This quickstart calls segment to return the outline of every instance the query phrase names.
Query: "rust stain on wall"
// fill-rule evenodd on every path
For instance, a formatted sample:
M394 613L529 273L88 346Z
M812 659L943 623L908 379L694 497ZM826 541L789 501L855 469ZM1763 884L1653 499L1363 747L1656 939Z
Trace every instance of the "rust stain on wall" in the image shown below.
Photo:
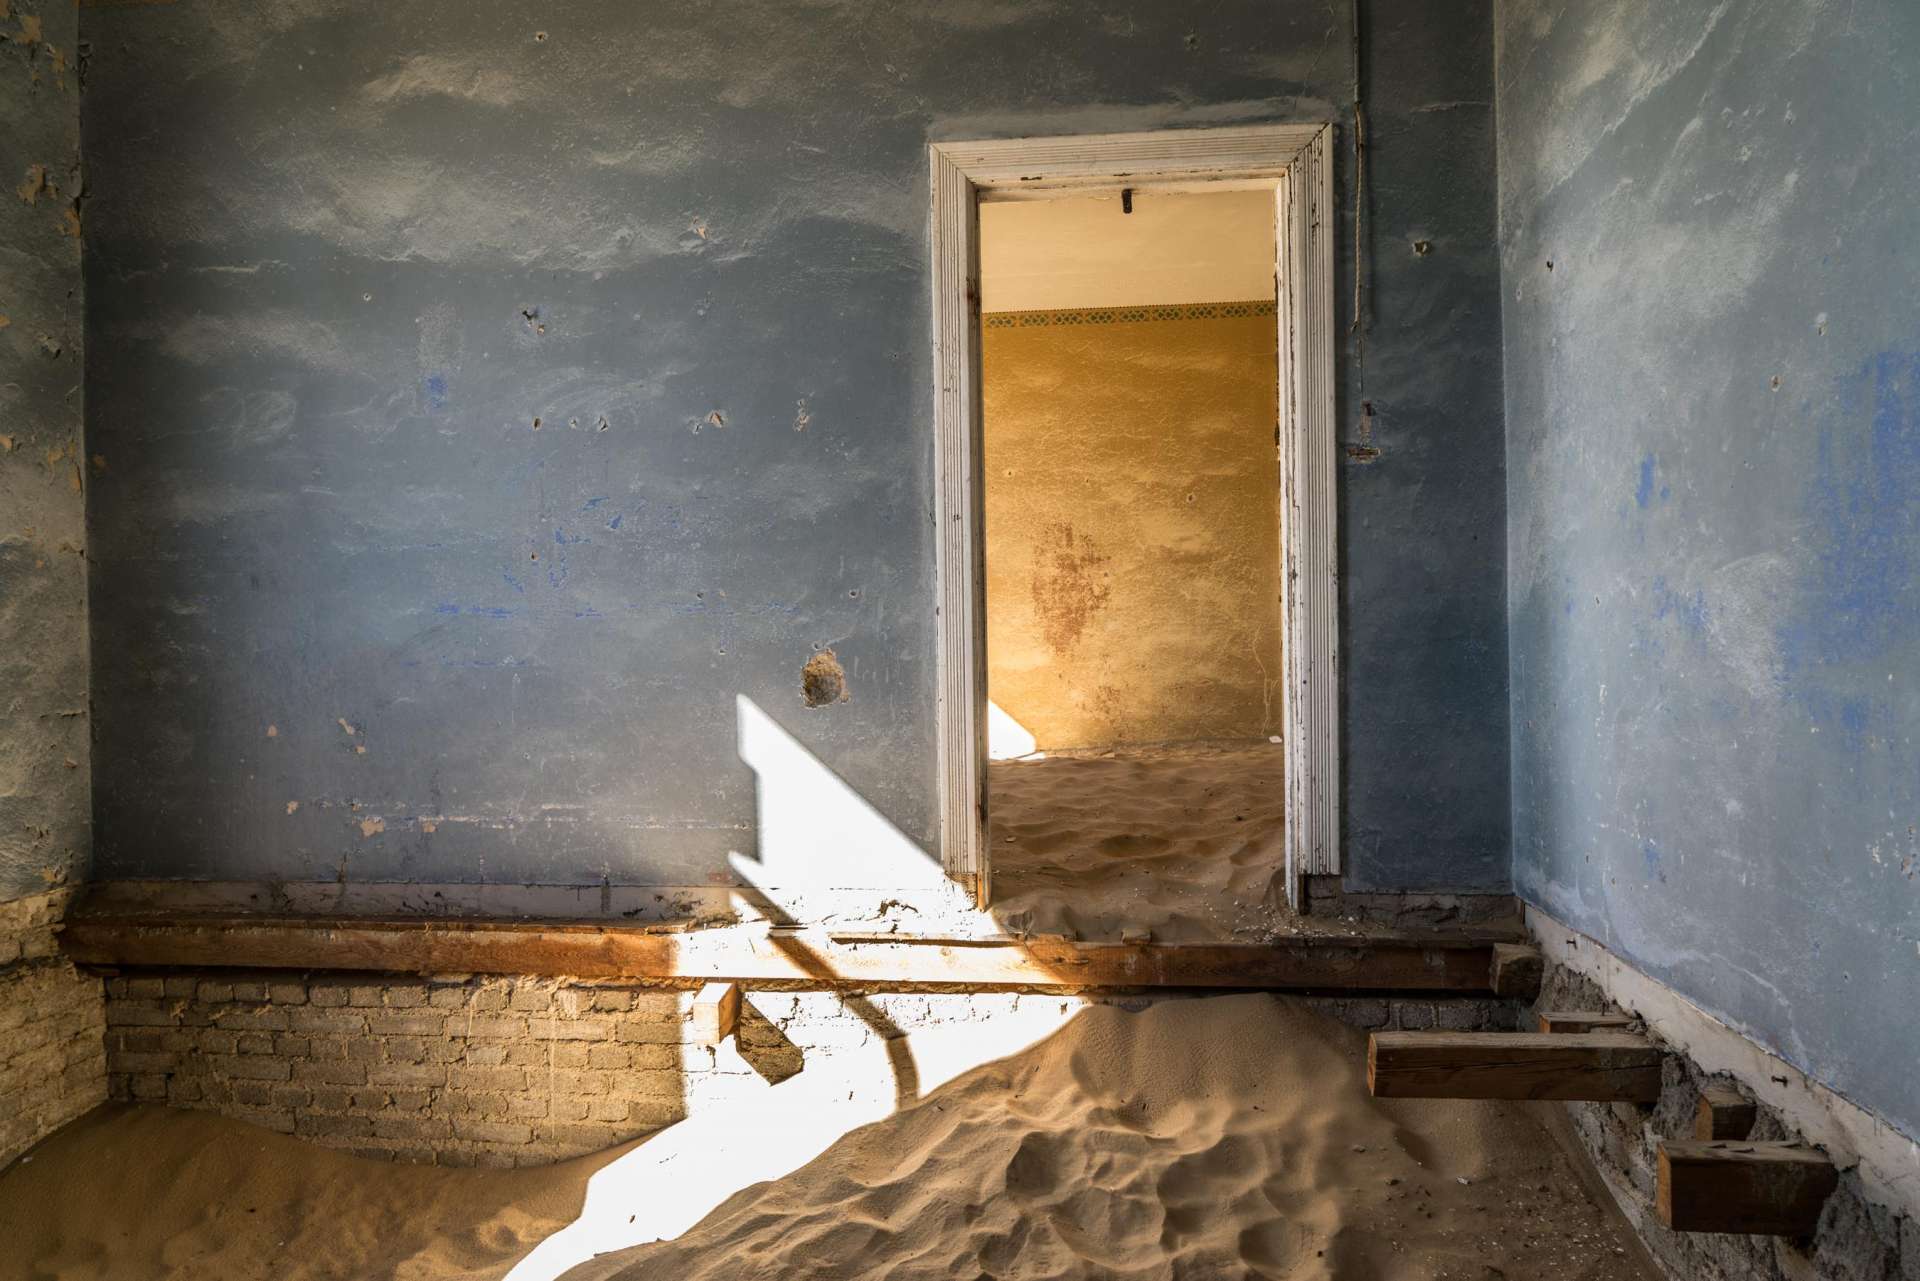
M1076 534L1070 522L1051 523L1042 541L1034 548L1032 586L1034 607L1046 644L1057 653L1070 652L1096 613L1107 603L1110 593L1108 558L1085 536Z

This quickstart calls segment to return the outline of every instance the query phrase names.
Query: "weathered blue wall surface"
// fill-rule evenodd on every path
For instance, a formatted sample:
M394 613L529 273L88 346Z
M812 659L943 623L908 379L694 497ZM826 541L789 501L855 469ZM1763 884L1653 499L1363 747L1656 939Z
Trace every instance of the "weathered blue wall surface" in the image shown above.
M24 0L0 8L0 227L0 902L44 893L85 877L89 845L86 591L81 403L80 118L75 5Z
M1898 0L1702 0L1658 5L1502 0L1497 28L1508 439L1516 883L1526 898L1612 947L1851 1097L1920 1135L1920 1018L1920 554L1920 138L1920 7Z
M1235 0L1200 7L1131 3L583 3L538 10L491 0L285 5L200 1L89 8L89 433L106 464L92 502L99 871L102 877L702 885L725 879L725 852L752 848L755 782L736 754L736 695L762 707L912 840L933 846L931 453L924 144L930 139L1339 118L1351 96L1346 6ZM1347 352L1343 422L1371 399L1374 460L1345 469L1347 835L1356 884L1505 888L1510 873L1490 4L1377 18L1373 35L1372 328L1362 374ZM800 701L801 664L825 645L846 665L851 700L812 710Z

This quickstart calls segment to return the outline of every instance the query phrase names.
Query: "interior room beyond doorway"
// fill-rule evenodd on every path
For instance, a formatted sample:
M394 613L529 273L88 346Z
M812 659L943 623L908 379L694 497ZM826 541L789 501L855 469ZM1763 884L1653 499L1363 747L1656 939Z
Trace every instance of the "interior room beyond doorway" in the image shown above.
M1284 916L1283 785L1274 194L1271 189L1117 193L981 205L983 427L989 722L989 810L995 910L1011 929L1094 938L1149 931L1157 938L1243 937L1272 932Z

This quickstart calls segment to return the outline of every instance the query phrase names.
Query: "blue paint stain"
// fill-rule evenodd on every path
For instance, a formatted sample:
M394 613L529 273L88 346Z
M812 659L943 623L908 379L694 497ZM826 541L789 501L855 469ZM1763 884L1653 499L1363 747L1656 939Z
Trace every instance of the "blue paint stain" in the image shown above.
M588 541L585 535L568 535L562 528L556 528L554 532L554 540L557 545L564 546L584 544Z
M607 526L611 530L617 530L621 528L623 517L621 514L617 514L612 517Z
M604 615L596 609L590 607L585 609L577 611L573 615L576 620L595 619L604 618Z
M1653 583L1654 619L1659 620L1674 619L1689 633L1697 638L1704 638L1707 629L1708 617L1703 592L1697 589L1689 596L1674 592L1663 577L1657 577Z
M1650 452L1642 458L1639 467L1639 479L1635 494L1635 503L1643 510L1648 507L1654 492L1654 475L1656 463L1654 454Z
M435 613L441 615L461 615L485 617L500 619L512 617L516 611L503 607L470 605L464 607L455 603L442 603L435 606Z
M1907 651L1920 624L1920 352L1885 352L1874 357L1857 373L1838 381L1838 421L1821 429L1807 502L1818 548L1806 580L1802 615L1779 631L1785 681L1817 678L1826 667L1866 662L1878 665L1891 650ZM1841 676L1835 686L1855 685Z
M431 410L440 410L445 408L448 402L448 382L443 374L433 373L424 378L423 387L426 403Z
M608 501L608 498L604 496L599 496L588 499L581 508L582 512L589 511Z
M522 583L514 576L510 574L503 573L501 576L504 582L515 590L518 594L524 594L525 589Z
M1920 352L1883 351L1854 373L1836 380L1829 421L1821 427L1805 500L1813 550L1803 567L1796 611L1776 630L1781 688L1815 724L1835 731L1832 741L1847 755L1860 755L1875 747L1904 757L1904 736L1873 729L1902 718L1898 706L1862 692L1887 688L1886 672L1910 667L1920 626Z
M1655 842L1648 841L1643 843L1642 854L1646 877L1665 883L1667 878L1662 868L1662 856Z

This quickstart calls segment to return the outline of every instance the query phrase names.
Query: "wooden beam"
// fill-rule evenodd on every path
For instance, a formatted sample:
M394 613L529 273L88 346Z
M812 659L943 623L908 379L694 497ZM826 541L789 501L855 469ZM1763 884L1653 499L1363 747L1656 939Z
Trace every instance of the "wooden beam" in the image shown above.
M1541 1033L1562 1034L1574 1034L1601 1031L1627 1032L1636 1021L1632 1016L1570 1011L1543 1011L1538 1014L1538 1029Z
M1500 943L1493 947L1489 984L1497 996L1529 1001L1538 999L1544 972L1544 959L1538 948L1525 944Z
M1669 1140L1661 1143L1655 1204L1660 1221L1674 1231L1804 1236L1813 1234L1825 1202L1838 1184L1838 1173L1826 1155L1801 1144L1716 1140Z
M736 1030L742 1001L742 989L737 983L711 982L700 988L691 1005L689 1018L694 1041L699 1044L717 1045Z
M1257 944L1135 944L1001 938L981 942L835 939L824 932L745 926L676 931L592 924L422 918L88 915L70 915L61 933L62 948L76 963L112 967L285 969L409 973L526 974L628 980L686 989L721 980L760 989L1025 990L1167 987L1486 994L1493 943L1468 936L1305 936Z
M1575 1034L1413 1032L1379 1032L1369 1038L1368 1083L1375 1096L1480 1099L1533 1099L1653 1102L1660 1094L1663 1051L1644 1037L1611 1032Z
M1757 1119L1757 1106L1731 1086L1715 1084L1704 1087L1697 1107L1694 1134L1695 1140L1746 1140Z

